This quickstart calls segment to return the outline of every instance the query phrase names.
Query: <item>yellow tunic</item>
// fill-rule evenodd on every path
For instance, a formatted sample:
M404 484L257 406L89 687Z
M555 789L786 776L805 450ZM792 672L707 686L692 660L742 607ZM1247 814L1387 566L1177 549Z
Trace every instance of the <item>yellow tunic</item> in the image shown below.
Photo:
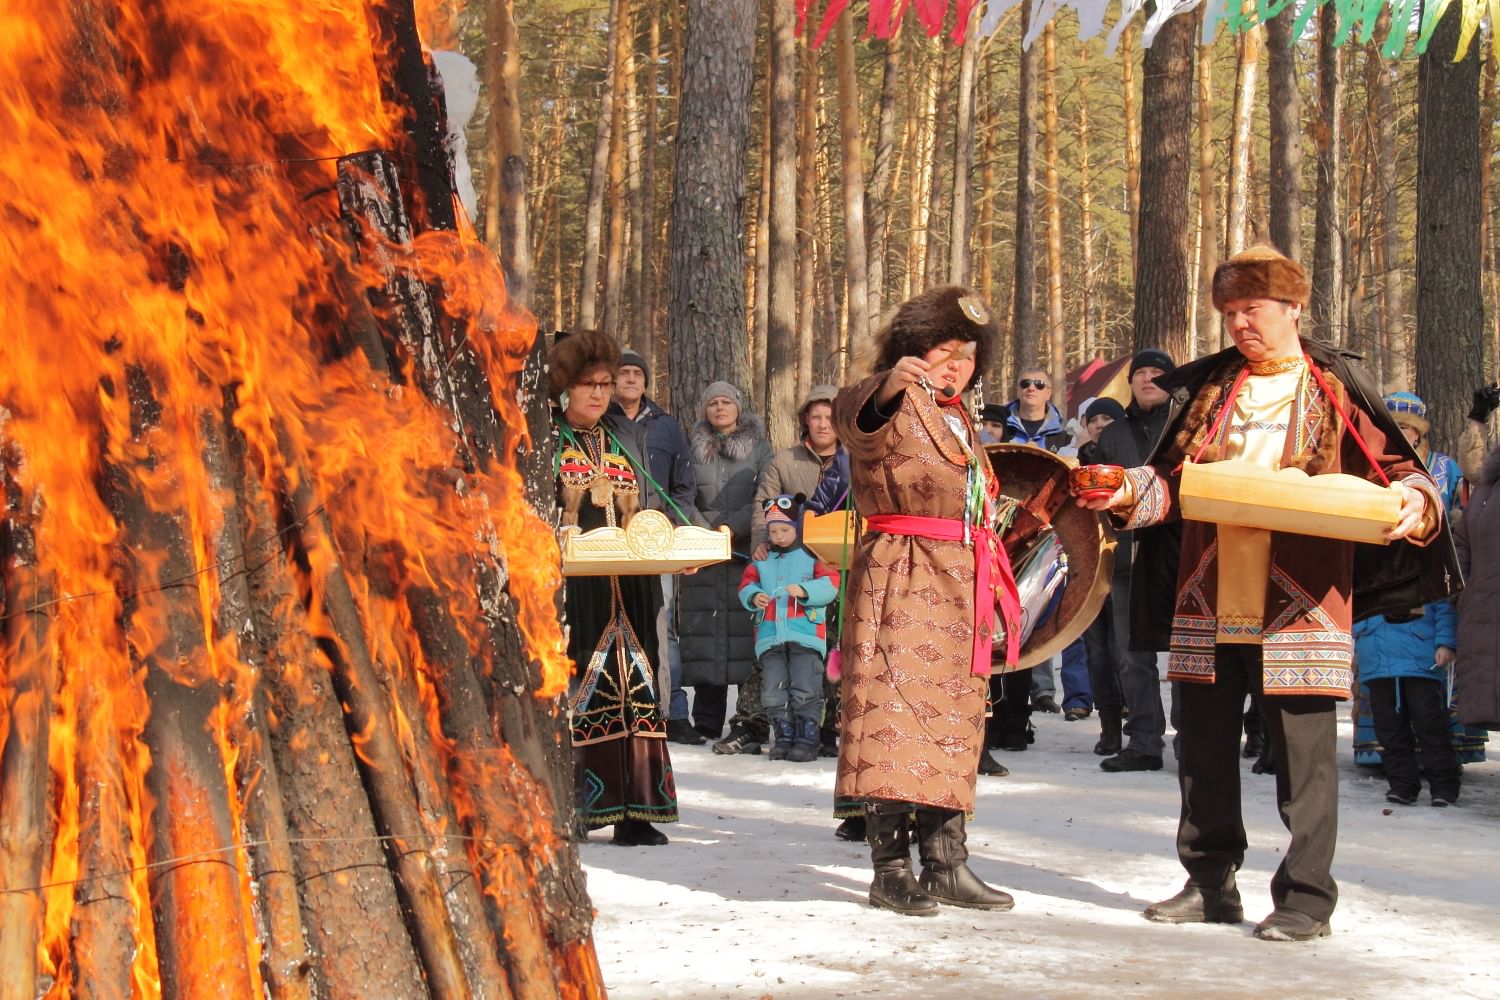
M1301 358L1253 366L1235 399L1225 444L1224 458L1244 460L1273 471L1280 470L1285 452L1287 433L1294 415L1295 403L1303 382L1310 374ZM1270 569L1271 537L1270 531L1222 524L1217 527L1218 643L1260 644Z

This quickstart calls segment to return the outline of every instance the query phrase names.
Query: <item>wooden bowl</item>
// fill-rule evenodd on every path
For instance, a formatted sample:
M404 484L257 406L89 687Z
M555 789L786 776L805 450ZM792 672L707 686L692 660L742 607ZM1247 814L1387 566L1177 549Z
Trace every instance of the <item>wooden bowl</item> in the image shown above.
M1124 484L1124 468L1113 465L1085 465L1073 468L1069 472L1069 482L1070 492L1075 496L1085 500L1107 499Z

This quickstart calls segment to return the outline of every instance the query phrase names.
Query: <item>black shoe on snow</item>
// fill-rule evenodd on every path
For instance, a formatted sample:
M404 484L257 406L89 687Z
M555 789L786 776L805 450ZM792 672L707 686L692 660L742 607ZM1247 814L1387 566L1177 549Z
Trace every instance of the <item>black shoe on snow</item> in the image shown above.
M1321 921L1300 912L1291 910L1276 910L1256 926L1254 933L1256 937L1263 940L1284 942L1313 940L1331 935L1331 930L1327 921Z
M1162 757L1148 755L1131 748L1127 748L1116 755L1105 759L1100 764L1101 769L1110 772L1143 771L1154 771L1162 769L1163 765Z
M685 719L669 719L667 726L667 739L671 742L688 745L701 745L707 742L706 738Z
M714 753L723 755L744 754L757 755L761 753L763 741L754 737L750 732L741 729L732 731L727 737L713 744L712 749Z
M1155 922L1168 923L1223 923L1236 924L1243 921L1243 906L1232 874L1222 889L1208 889L1190 882L1175 896L1148 906L1144 912L1146 918Z

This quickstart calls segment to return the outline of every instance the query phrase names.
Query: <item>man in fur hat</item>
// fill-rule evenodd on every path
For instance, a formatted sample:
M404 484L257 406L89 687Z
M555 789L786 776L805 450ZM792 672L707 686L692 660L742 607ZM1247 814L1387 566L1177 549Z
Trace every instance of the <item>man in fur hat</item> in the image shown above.
M1302 266L1269 247L1253 247L1218 265L1213 280L1213 304L1222 314L1235 346L1158 378L1170 406L1164 433L1146 464L1127 470L1126 483L1114 496L1090 505L1111 510L1131 530L1180 517L1178 491L1183 463L1240 459L1271 469L1297 467L1312 475L1345 472L1387 487L1400 498L1400 511L1385 547L1185 520L1177 566L1142 566L1161 554L1138 553L1135 579L1176 578L1175 601L1139 599L1132 603L1133 630L1170 632L1170 677L1182 682L1180 776L1182 807L1176 845L1188 878L1181 893L1147 908L1146 917L1161 922L1240 922L1244 914L1235 880L1246 846L1239 791L1240 714L1246 692L1260 694L1264 724L1278 761L1276 798L1292 838L1270 886L1275 910L1256 927L1256 937L1278 942L1326 936L1338 891L1330 872L1337 830L1336 702L1350 696L1353 619L1386 612L1403 614L1456 592L1461 580L1437 486L1350 355L1299 336L1298 324L1311 290Z

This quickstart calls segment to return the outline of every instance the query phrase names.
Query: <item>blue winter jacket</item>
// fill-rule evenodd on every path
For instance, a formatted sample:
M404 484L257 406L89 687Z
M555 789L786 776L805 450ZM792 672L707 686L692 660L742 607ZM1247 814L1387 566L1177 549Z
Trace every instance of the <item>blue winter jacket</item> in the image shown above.
M1407 677L1446 680L1446 669L1434 666L1438 645L1457 649L1457 612L1449 601L1427 604L1421 617L1405 623L1392 623L1383 616L1374 616L1354 624L1354 629L1359 681L1363 684L1375 679Z
M765 559L750 562L743 573L739 594L741 603L756 616L755 653L757 659L770 649L789 643L796 643L822 655L826 653L827 606L837 599L839 575L836 569L829 564L818 561L808 549L800 545L786 551L771 550ZM768 594L773 602L764 609L756 609L752 602L758 593ZM793 584L802 586L807 595L805 601L789 596L787 588Z

